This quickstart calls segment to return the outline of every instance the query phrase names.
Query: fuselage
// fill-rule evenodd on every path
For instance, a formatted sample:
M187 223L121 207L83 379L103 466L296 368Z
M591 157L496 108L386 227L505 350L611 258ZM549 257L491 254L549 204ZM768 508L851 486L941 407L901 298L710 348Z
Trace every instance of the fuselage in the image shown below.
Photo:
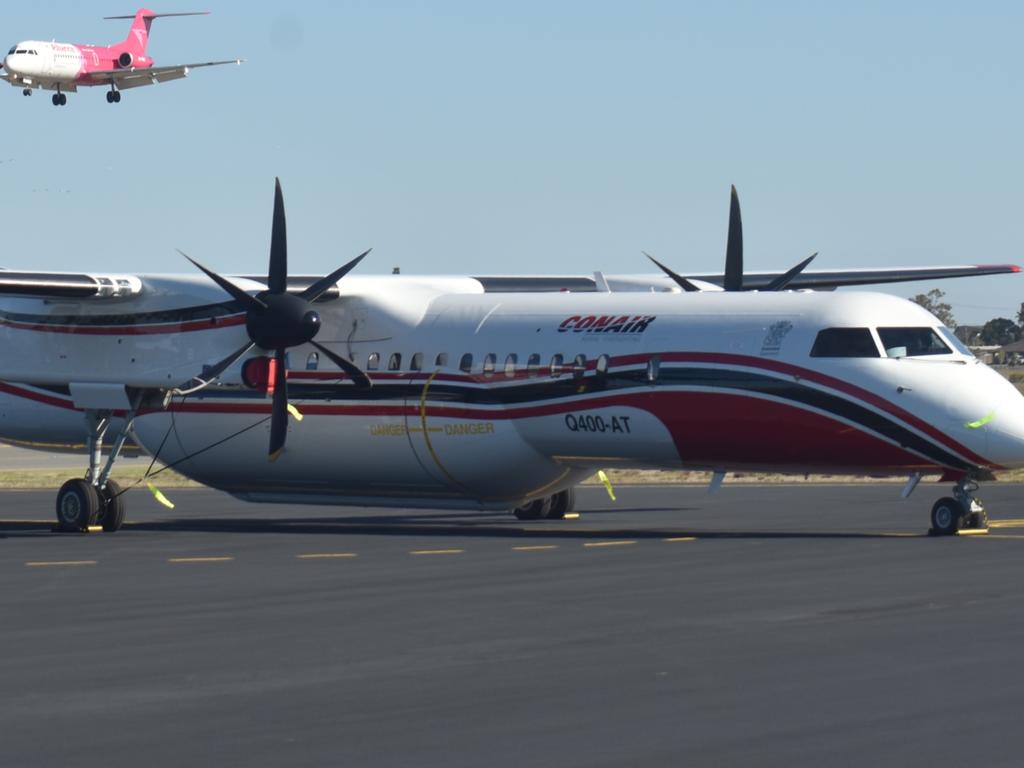
M270 402L265 392L245 386L237 363L211 387L140 415L133 430L140 445L188 476L248 499L375 504L507 507L568 487L600 467L848 473L886 475L936 472L957 477L1024 465L1024 398L1002 377L972 357L932 315L911 302L875 293L487 293L471 278L349 277L340 298L318 305L324 325L316 340L363 366L375 384L364 392L310 346L289 350L289 398L306 418L290 423L286 452L273 464L265 460ZM116 383L141 388L168 388L184 382L246 340L243 313L203 278L143 276L140 294L124 299L55 302L29 298L0 299L0 333L6 353L1 365L0 436L24 441L45 432L49 441L82 442L82 412L68 383Z
M3 61L3 66L13 78L13 85L52 87L58 83L66 90L71 90L80 85L97 85L106 83L92 82L92 73L123 69L142 69L152 67L154 61L143 53L133 53L126 51L124 44L101 46L27 40L12 46Z

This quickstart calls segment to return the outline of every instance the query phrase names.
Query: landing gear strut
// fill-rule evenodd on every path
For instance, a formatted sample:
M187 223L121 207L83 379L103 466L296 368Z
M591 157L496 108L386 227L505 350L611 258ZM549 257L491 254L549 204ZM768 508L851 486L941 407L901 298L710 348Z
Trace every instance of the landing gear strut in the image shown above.
M972 478L964 478L954 486L953 496L939 499L933 506L931 514L932 533L936 535L953 535L962 530L971 530L986 529L988 525L988 517L981 500L973 494L980 487Z
M138 407L132 409L125 415L123 425L116 435L106 462L102 461L102 441L110 424L112 412L104 410L86 410L86 420L88 436L89 468L84 479L78 478L66 481L57 494L56 505L57 531L84 531L99 524L105 532L115 532L121 528L125 520L126 508L122 487L109 477L114 464L128 437Z

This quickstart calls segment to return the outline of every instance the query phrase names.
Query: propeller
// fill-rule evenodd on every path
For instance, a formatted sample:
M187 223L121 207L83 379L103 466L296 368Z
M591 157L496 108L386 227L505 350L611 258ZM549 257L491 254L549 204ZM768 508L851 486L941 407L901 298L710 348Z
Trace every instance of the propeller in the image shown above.
M736 188L733 184L731 188L730 211L726 249L725 268L723 280L723 289L729 292L751 290L755 289L744 287L743 272L743 238L741 212ZM767 291L780 291L785 289L814 259L818 254L816 252L809 257L775 278L764 287L756 290ZM700 291L699 287L685 277L676 273L643 251L646 256L685 291Z
M312 304L356 266L370 253L369 249L328 275L318 280L297 294L287 293L287 243L285 214L280 180L276 178L267 289L253 296L180 251L184 257L210 278L244 308L249 341L213 366L204 366L202 380L213 380L254 347L274 352L275 366L269 450L269 460L274 461L284 449L287 433L288 397L285 355L289 348L309 343L347 374L358 388L368 388L373 385L366 373L348 359L314 341L321 327L321 317Z

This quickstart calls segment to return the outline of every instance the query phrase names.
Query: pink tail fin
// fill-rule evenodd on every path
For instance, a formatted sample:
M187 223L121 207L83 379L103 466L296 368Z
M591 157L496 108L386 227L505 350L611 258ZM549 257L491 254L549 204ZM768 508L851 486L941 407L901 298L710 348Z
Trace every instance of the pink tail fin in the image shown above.
M128 35L123 44L125 50L137 57L144 55L147 47L150 30L153 21L157 14L147 9L140 9L136 13Z

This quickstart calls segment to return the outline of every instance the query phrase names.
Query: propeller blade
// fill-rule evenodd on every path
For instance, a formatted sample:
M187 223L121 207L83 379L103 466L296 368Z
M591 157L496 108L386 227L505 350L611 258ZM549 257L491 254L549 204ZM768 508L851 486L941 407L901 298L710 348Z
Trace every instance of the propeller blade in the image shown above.
M287 382L285 366L285 348L275 350L275 359L276 363L274 391L272 405L270 441L269 448L269 460L274 461L279 457L285 446L287 431L288 409L288 401Z
M219 362L211 366L204 366L202 372L198 378L207 381L211 381L217 378L235 362L241 357L254 347L254 343L249 341Z
M259 309L266 309L267 305L259 299L250 295L230 281L222 277L213 271L208 269L190 257L178 248L178 252L199 269L243 306L246 310Z
M271 293L285 294L287 286L287 240L285 214L283 200L283 195L279 178L275 178L275 193L268 274L268 288Z
M372 248L365 251L354 259L325 277L317 281L302 291L299 296L305 300L311 302L315 301L357 265L364 258L371 252Z
M785 273L771 281L762 291L781 291L798 275L809 265L818 254L817 251L809 257L793 267Z
M742 226L739 201L736 189L734 184L731 189L731 198L724 280L723 286L726 291L739 291L743 289L743 247Z
M701 290L686 278L676 273L658 261L645 251L641 252L668 276L680 286L685 292L695 292Z
M364 389L368 389L372 387L372 382L366 373L353 363L347 359L338 355L326 347L312 340L311 344L350 376L356 385Z

